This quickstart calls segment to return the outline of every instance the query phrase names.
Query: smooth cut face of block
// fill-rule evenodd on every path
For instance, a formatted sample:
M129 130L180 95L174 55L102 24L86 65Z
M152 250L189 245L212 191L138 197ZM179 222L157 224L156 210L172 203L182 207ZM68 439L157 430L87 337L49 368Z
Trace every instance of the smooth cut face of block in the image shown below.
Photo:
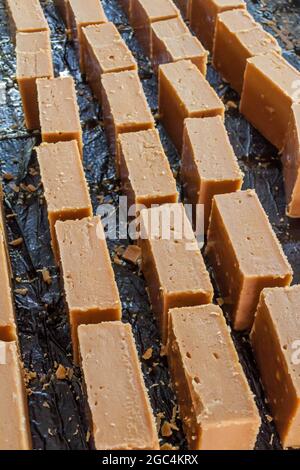
M245 29L244 20L245 11L241 10L233 10L218 15L216 27L213 56L213 65L220 73L225 80L240 94L243 87L244 74L248 58L274 51L280 54L281 50L275 38L261 28L262 27L250 19L248 29Z
M297 84L300 80L300 72L293 67L282 57L278 54L273 52L248 59L244 79L244 83L240 105L240 111L253 126L268 140L276 147L280 150L282 150L290 116L292 103L299 101L299 97L297 91Z
M140 244L142 251L142 270L146 280L153 311L157 318L163 342L166 343L168 330L168 312L170 308L206 304L211 302L213 294L213 288L201 253L194 235L193 231L182 204L164 204L163 206L141 210L141 235Z
M97 450L159 450L158 438L153 413L145 385L133 335L130 325L119 322L105 322L98 325L80 325L78 333L82 368L90 412L93 438Z
M205 306L173 309L169 311L170 318L168 352L168 358L171 374L177 395L180 412L190 450L253 450L260 425L260 420L253 396L250 389L242 368L221 309L214 305L203 305Z
M153 50L152 57L152 62L155 69L157 71L160 64L179 61L179 60L190 59L199 69L204 76L206 75L207 57L207 52L196 37L191 34L181 17L172 19L156 22L151 25Z
M178 8L179 8L184 19L189 20L190 21L192 0L174 0L174 2Z
M214 90L196 66L189 59L168 64L161 65L159 68L159 112L163 125L180 153L182 149L183 130L184 119L188 117L209 117L219 115L224 117L224 105Z
M37 79L38 100L40 121L42 134L42 138L43 142L54 143L61 141L65 141L76 140L81 154L83 150L82 137L82 133L74 81L72 77L60 77L52 79Z
M287 216L296 218L300 216L300 142L300 104L294 104L292 107L291 115L288 127L288 131L285 139L285 143L282 155L283 170L285 185L287 204Z
M280 287L289 285L292 280L292 270L275 235L265 212L254 190L246 190L228 194L216 195L213 200L206 250L213 267L214 273L225 304L228 304L232 314L233 327L237 330L246 330L252 327L253 321L261 290L266 287Z
M287 288L264 289L261 294L259 303L251 335L251 343L262 381L275 423L284 447L300 447L300 375L299 352L300 317L300 285Z
M215 30L215 26L218 14L228 10L241 9L245 9L247 4L242 0L191 0L190 23L192 29L198 37L205 48L212 52L213 48Z
M18 354L18 350L16 342L0 342L0 394L1 398L0 403L0 450L31 450L31 437L28 413L28 406L22 369Z
M59 260L59 256L55 232L55 224L57 220L74 220L92 216L92 208L87 184L77 143L75 140L68 142L61 142L54 144L41 144L36 150L38 158L46 203L47 203L48 217L53 250L57 263Z
M151 23L162 20L178 17L180 14L178 9L175 5L172 0L136 0L132 2L131 13L131 24L135 32L137 39L142 46L146 54L150 59L152 56L152 46Z
M27 32L42 31L49 30L48 24L45 17L39 0L6 0L7 10L10 22L11 32L15 39L16 32Z
M136 132L142 130L154 129L154 120L149 107L140 81L136 71L125 71L123 72L106 74L102 75L102 101L104 121L112 152L115 154L118 135L127 132Z
M121 306L117 287L105 238L104 232L100 218L98 216L74 221L57 221L55 226L60 258L66 301L69 312L73 344L74 358L78 362L78 353L77 330L79 324L101 323L101 321L120 320L121 316Z
M97 99L101 102L101 75L105 73L125 71L126 70L136 70L137 66L136 62L131 52L128 48L114 24L110 22L99 25L94 25L83 28L84 50L84 60L86 77Z
M211 208L213 195L233 192L241 188L243 181L243 175L240 169L223 122L220 116L209 118L189 118L185 120L184 131L182 157L181 176L187 201L192 204L204 204L205 230L207 230Z
M159 134L157 130L149 130L140 132L121 134L119 140L119 148L120 166L119 171L123 192L128 196L128 206L135 204L138 212L140 204L150 208L152 204L177 203L178 195L176 187L176 182L160 140Z
M21 95L26 127L31 130L40 128L36 78L53 78L53 67L49 31L40 31L42 32L16 33L16 54L17 64L16 77L19 89Z
M99 24L107 22L107 19L102 6L101 1L97 0L84 0L84 2L81 0L69 0L68 5L69 11L68 16L70 24L70 27L73 39L75 41L75 45L78 50L81 70L84 74L85 70L84 57L83 35L82 28L86 26L91 25Z

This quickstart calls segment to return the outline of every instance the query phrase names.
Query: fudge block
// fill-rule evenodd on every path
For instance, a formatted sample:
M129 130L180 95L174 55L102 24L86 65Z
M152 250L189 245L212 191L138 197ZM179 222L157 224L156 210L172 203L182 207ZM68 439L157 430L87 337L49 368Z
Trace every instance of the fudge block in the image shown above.
M220 116L208 118L189 118L185 120L182 155L181 176L187 201L192 204L204 204L205 231L207 230L213 197L217 194L229 193L241 189L243 181L243 176L240 169L223 122Z
M142 130L154 129L154 119L152 115L145 96L143 90L137 71L125 71L123 72L106 74L102 75L102 101L104 122L112 153L116 153L118 136L123 133L128 132L134 132Z
M290 65L285 59L275 52L270 53L253 57L248 59L244 79L244 83L240 105L240 111L253 126L268 140L276 147L280 150L282 150L290 116L292 103L299 101L299 98L296 87L300 80L300 72Z
M204 76L206 75L207 61L207 52L196 37L191 34L181 17L177 17L169 20L160 21L156 22L151 25L152 33L152 63L156 73L158 70L158 66L165 63L174 62L185 59L190 60L196 65Z
M105 73L125 71L126 70L136 70L137 66L136 62L131 52L128 48L114 24L110 22L99 25L94 25L83 28L83 45L86 78L94 93L99 102L101 102L101 75Z
M292 270L275 235L265 212L254 190L246 190L233 193L214 196L209 228L208 230L206 251L211 263L224 302L231 311L233 326L236 330L247 330L252 327L253 321L261 290L266 287L288 286L292 280Z
M292 107L287 134L286 133L284 148L282 154L282 158L283 170L286 194L287 206L286 212L289 217L295 218L300 217L300 141L300 104L294 104Z
M172 0L136 0L132 2L131 11L131 15L130 20L136 36L139 42L142 46L147 56L150 58L152 57L152 43L151 24L157 21L178 17L180 13L178 9L175 5Z
M53 144L42 143L36 150L38 158L46 203L47 203L48 217L53 250L57 263L59 260L59 256L55 232L55 224L57 220L74 220L92 216L93 214L89 193L82 164L81 158L76 140L68 142L60 142Z
M104 321L121 320L121 305L118 291L105 238L105 234L100 218L96 216L79 220L57 221L55 227L63 279L66 303L69 311L74 357L75 362L78 363L78 343L77 330L79 324L94 324Z
M24 32L49 31L48 23L45 17L39 0L6 0L7 10L10 26L11 33L14 41L17 32Z
M68 32L71 30L71 25L69 15L69 6L68 4L69 0L53 0L53 2L55 6L59 12L65 24L66 28Z
M253 450L260 425L260 419L255 402L241 365L221 309L213 304L203 306L171 309L169 313L169 331L168 358L171 374L177 395L180 412L189 447L193 450Z
M72 37L79 56L80 66L82 73L86 72L85 71L84 58L83 47L83 37L82 28L86 26L104 23L107 21L101 2L98 0L84 0L84 2L81 0L69 0L68 3L69 12L68 13L68 19L70 26Z
M39 31L41 32L19 33L16 34L16 56L17 64L16 77L22 101L26 127L31 130L40 128L38 103L36 78L53 78L53 69L50 38L49 31Z
M191 14L191 10L192 0L174 0L174 2L178 8L179 8L184 19L189 20L190 20Z
M218 14L228 10L239 9L245 9L247 4L242 0L191 0L190 15L190 25L192 29L198 37L205 48L212 52L215 32L215 26Z
M0 394L1 398L0 403L0 451L6 451L29 450L32 448L30 427L28 413L28 406L23 373L18 353L18 348L16 342L4 342L0 341Z
M280 54L281 50L275 38L268 33L257 23L243 10L231 10L218 15L215 32L215 37L213 53L213 65L227 82L240 94L242 90L245 70L248 58L274 51ZM249 26L244 18L249 16Z
M285 448L290 447L300 448L300 372L299 353L300 321L300 285L287 288L264 289L261 294L253 327L250 338L256 361L274 421L280 436L282 444Z
M13 341L17 340L16 325L13 300L11 286L11 276L12 278L11 268L7 244L5 224L5 217L3 205L3 193L1 183L0 184L0 341Z
M140 219L141 237L139 241L142 251L142 270L146 280L153 311L157 318L163 342L166 343L168 332L168 312L170 308L206 304L211 302L213 295L213 287L189 220L182 204L165 204L161 206L142 210Z
M123 192L128 196L128 206L136 205L136 213L138 213L140 206L150 207L154 204L173 203L178 201L178 195L176 187L176 182L160 140L159 134L157 130L147 130L131 133L121 134L119 138L119 150L120 166L119 171Z
M97 325L81 325L78 330L82 372L83 372L90 414L92 432L96 449L101 450L159 450L159 443L153 413L144 381L131 326L120 322L105 322Z
M209 117L219 115L224 117L224 105L214 90L196 66L189 59L159 66L159 112L163 125L180 153L182 149L183 130L184 119L188 117Z
M42 137L43 142L54 143L61 141L65 141L76 140L82 156L83 149L82 138L82 133L74 81L72 77L60 77L51 79L37 79L38 100L40 121Z

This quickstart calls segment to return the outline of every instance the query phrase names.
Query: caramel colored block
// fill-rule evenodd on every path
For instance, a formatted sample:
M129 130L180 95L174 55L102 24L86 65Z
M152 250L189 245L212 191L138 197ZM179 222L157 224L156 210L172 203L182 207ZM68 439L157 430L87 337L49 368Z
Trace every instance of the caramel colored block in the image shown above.
M180 13L178 9L175 5L172 0L136 0L132 2L131 13L131 24L135 32L135 34L139 42L142 46L147 56L150 58L152 57L152 43L151 24L157 21L178 17Z
M220 307L213 305L205 305L198 307L179 308L170 310L168 354L168 358L171 374L177 395L180 412L189 447L193 450L253 450L261 422L252 394L242 368L225 320Z
M0 403L0 450L31 450L31 437L28 413L28 406L22 368L18 354L18 350L16 342L4 342L0 341L0 394L1 398Z
M74 81L72 77L60 77L52 79L37 79L38 100L41 129L43 142L54 143L61 141L77 140L78 145L81 155L83 150L82 137L82 133Z
M285 138L285 143L282 155L283 170L287 203L287 216L295 218L300 217L300 142L300 104L293 104L287 134Z
M162 65L159 68L159 112L163 125L180 153L182 149L183 130L184 119L188 117L210 117L218 115L224 117L224 105L214 90L196 66L190 61L185 60Z
M130 325L119 322L106 322L96 325L81 325L78 332L82 368L90 412L91 426L96 450L159 450L159 445L155 422L148 394L145 386L140 363L138 357L135 342Z
M244 74L248 58L274 51L280 54L281 50L275 38L265 31L250 17L249 22L249 26L245 25L244 17L248 14L243 10L232 10L218 15L216 27L213 56L213 65L227 82L240 94L243 87Z
M251 335L251 341L255 357L271 411L282 442L283 447L300 447L300 375L299 352L300 322L300 285L287 288L264 289L261 294L259 303Z
M297 90L297 85L300 81L300 72L293 67L282 57L274 52L248 59L244 79L244 83L240 105L240 111L253 126L258 129L261 134L280 150L282 150L290 116L292 103L299 101L299 94Z
M152 43L153 47L152 62L155 69L157 71L159 65L164 63L175 62L180 60L189 59L196 65L204 76L206 75L207 59L207 52L196 37L192 35L182 19L180 17L172 19L156 22L151 25L152 33Z
M184 19L190 20L191 14L191 10L192 0L174 0L174 2L178 8L179 8Z
M181 176L187 201L192 204L204 204L205 231L207 230L213 197L217 194L221 194L233 192L241 188L243 181L243 175L240 170L237 160L227 134L225 126L220 116L208 118L190 118L185 120L182 157Z
M93 215L90 198L78 146L76 141L60 142L53 144L42 144L36 149L39 163L45 198L47 204L49 224L53 250L57 263L59 260L59 256L55 232L55 224L57 220L73 220L85 218Z
M168 312L170 308L206 304L211 302L213 295L213 290L207 270L191 226L182 204L167 204L149 209L141 210L141 235L140 244L142 251L142 270L146 280L153 311L157 318L163 342L166 343L168 331Z
M233 325L236 330L246 330L252 327L254 316L261 290L266 287L288 286L292 280L292 270L275 235L265 212L254 190L247 190L228 194L214 196L207 240L207 254L210 259L219 288L224 301L231 309Z
M242 0L191 0L190 23L191 28L199 38L205 48L212 52L214 40L216 22L218 14L228 10L241 9L245 9L247 4Z
M5 217L3 205L3 194L1 184L0 185L0 341L15 341L17 338L15 316L14 309L11 286L11 269L7 245L5 223Z
M106 15L105 14L100 0L69 0L68 2L69 10L68 17L73 40L78 51L81 70L84 74L85 70L84 58L83 45L83 37L82 28L90 25L94 25L104 23L107 21Z
M36 78L53 78L53 68L49 31L40 31L42 32L16 33L16 49L17 67L16 76L22 100L26 127L31 130L40 128Z
M48 24L45 17L39 0L6 0L7 10L9 18L11 32L14 39L17 32L29 32L44 31L49 30Z
M97 99L101 102L101 75L105 73L125 71L126 70L136 70L137 66L136 62L131 52L128 48L114 24L110 22L91 26L83 28L84 48L84 60L86 77Z
M74 355L74 360L78 362L78 350L77 331L78 325L83 324L99 323L103 321L120 320L121 316L121 306L117 287L106 242L105 235L100 218L96 216L79 220L57 221L55 227L63 279L66 302L69 312Z
M135 132L154 128L154 120L147 102L137 71L125 71L123 72L106 74L102 75L102 101L104 121L112 152L115 153L116 151L118 136L123 133L130 132Z
M172 203L177 202L178 196L175 180L168 161L161 143L157 129L123 134L119 137L119 145L120 167L119 171L123 192L128 196L128 206L135 204L137 213L140 205L148 207L154 204Z
M65 24L67 30L70 30L71 28L70 20L69 15L69 6L68 4L69 0L53 0L53 2L55 6L58 10Z

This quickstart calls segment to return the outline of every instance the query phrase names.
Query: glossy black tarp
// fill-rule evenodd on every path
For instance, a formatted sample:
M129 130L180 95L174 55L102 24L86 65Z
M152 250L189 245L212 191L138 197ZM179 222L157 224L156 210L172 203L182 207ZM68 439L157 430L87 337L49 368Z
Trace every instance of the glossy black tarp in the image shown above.
M68 323L62 292L60 276L52 256L47 216L34 148L40 141L39 134L26 132L19 94L15 79L15 56L7 25L4 0L0 0L0 173L4 178L5 202L9 240L23 238L23 244L10 248L14 277L14 290L20 341L28 384L31 426L34 449L87 449L92 446L85 416L85 401L82 391L80 371L73 367ZM300 281L300 222L290 222L285 216L284 190L280 162L276 151L246 122L232 103L237 103L238 97L209 66L208 79L228 106L226 125L240 164L245 174L245 188L255 188L295 272L294 282ZM172 435L161 440L184 449L185 441L177 414L176 401L170 385L166 359L161 353L159 336L150 308L144 281L137 268L119 259L118 252L127 242L108 241L123 306L123 320L131 322L135 334L146 382L154 409L159 421L173 421L175 413L178 430L173 428ZM75 78L84 139L84 165L95 212L100 203L118 203L119 189L101 121L101 111L80 73L73 44L67 41L63 24L51 0L42 2L51 30L55 74L70 74ZM280 42L289 61L299 68L300 7L298 1L257 1L247 1L251 12ZM262 415L263 423L256 449L281 448L269 415L247 337L240 334L232 335ZM138 60L141 79L153 113L157 113L157 83L147 60L142 54L124 15L116 0L102 0L106 13L117 26ZM163 129L158 125L164 146L173 169L178 172L179 158ZM56 372L60 363L65 369L65 378ZM152 355L148 360L142 356L151 347ZM47 282L47 270L51 276L51 283Z

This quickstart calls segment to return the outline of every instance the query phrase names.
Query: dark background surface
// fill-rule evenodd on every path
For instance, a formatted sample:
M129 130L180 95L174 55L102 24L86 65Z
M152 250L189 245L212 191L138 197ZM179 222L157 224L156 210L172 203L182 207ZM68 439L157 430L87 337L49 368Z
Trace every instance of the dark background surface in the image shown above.
M23 243L10 249L14 278L14 291L19 334L29 393L31 427L34 449L86 449L92 446L85 417L85 401L82 391L80 371L73 367L68 323L62 292L60 277L52 256L46 209L34 149L40 142L40 133L30 133L25 129L21 102L15 78L15 56L7 25L4 0L0 0L0 79L6 90L5 100L0 107L0 174L4 178L5 200L9 240L23 238ZM276 150L269 144L245 121L236 108L238 97L209 65L208 79L227 104L226 125L241 167L245 174L244 188L255 188L295 272L294 283L300 282L300 222L285 218L285 200L280 161ZM162 355L159 335L151 312L143 278L136 268L123 261L121 255L125 242L110 242L109 246L123 305L123 319L132 324L142 364L144 375L156 416L161 425L166 421L173 423L172 434L161 441L185 449L185 442L178 417L176 401L170 385L166 358ZM67 41L63 23L56 12L51 1L41 1L50 26L55 74L71 74L75 79L84 138L84 166L95 212L101 202L117 204L120 193L101 121L101 110L81 76L73 44ZM300 70L300 7L298 1L257 1L247 1L250 11L261 24L278 39L288 60ZM267 408L247 337L234 332L233 337L242 363L257 401L263 422L256 449L279 449L280 445ZM153 114L157 114L157 84L148 62L135 40L126 18L116 0L102 0L108 18L115 23L138 60L140 76ZM179 157L160 125L158 124L165 150L176 175L179 167ZM60 363L65 369L65 379L56 373ZM51 283L45 282L45 269L51 274ZM148 360L142 357L152 347L152 355Z

